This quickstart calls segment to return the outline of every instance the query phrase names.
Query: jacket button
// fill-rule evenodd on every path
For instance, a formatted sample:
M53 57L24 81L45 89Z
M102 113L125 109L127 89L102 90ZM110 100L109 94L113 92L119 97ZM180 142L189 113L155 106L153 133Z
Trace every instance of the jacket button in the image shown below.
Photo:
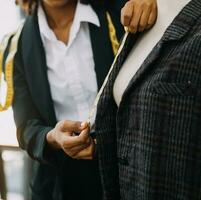
M129 165L128 159L125 157L120 158L119 156L118 160L119 164L127 166Z

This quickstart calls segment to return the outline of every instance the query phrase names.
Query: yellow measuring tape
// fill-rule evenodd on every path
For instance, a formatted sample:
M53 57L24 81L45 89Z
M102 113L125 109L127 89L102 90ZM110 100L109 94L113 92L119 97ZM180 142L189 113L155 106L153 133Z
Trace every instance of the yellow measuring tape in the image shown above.
M3 70L3 62L4 54L9 42L10 38L14 36L13 35L16 33L13 33L6 35L3 39L0 46L0 90L2 86ZM7 108L9 103L7 99L8 97L9 99L9 95L11 92L9 91L8 93L8 88L7 86L7 91L5 103L3 106L0 102L0 111L2 111L6 110L6 106ZM8 76L8 73L7 74ZM6 80L6 77L5 78ZM2 91L1 92L2 94Z
M2 74L3 68L3 60L5 51L8 45L10 38L11 40L11 41L8 55L6 59L5 66L5 80L7 85L7 89L5 103L3 104L0 103L0 112L3 111L7 110L12 104L14 94L13 83L13 74L14 58L17 52L19 37L20 37L23 26L24 25L21 25L16 32L10 34L4 37L0 47L0 91L1 89L1 83L3 72Z
M117 36L115 27L113 23L110 15L109 12L106 12L107 19L108 23L109 32L110 40L111 42L114 55L116 55L118 51L119 47L119 42Z

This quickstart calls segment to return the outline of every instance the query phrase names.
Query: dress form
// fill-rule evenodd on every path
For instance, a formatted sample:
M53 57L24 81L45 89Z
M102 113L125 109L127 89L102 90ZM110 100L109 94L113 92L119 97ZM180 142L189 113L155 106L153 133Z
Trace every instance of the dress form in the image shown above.
M113 90L113 94L116 104L119 106L120 103L124 92L126 89L130 81L142 64L154 47L162 37L164 33L168 27L172 22L174 19L180 12L190 1L191 0L157 0L158 8L158 18L153 28L146 32L144 34L136 43L122 67L115 81Z

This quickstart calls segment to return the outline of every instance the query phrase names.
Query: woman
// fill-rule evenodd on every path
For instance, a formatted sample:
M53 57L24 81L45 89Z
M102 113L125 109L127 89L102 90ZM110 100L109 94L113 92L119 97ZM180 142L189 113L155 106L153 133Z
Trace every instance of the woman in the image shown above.
M99 87L102 83L116 52L117 40L120 40L124 30L120 24L120 9L125 2L118 1L110 1L108 4L97 1L55 0L42 0L40 1L29 1L29 7L33 8L32 4L37 5L34 10L30 10L31 15L27 18L22 31L18 45L18 50L14 60L14 98L13 107L20 147L26 150L31 158L39 162L34 162L34 173L31 181L32 199L39 200L61 200L65 199L72 200L97 200L102 199L102 189L99 176L97 159L92 159L91 153L94 149L94 143L81 121L85 119ZM130 15L123 15L122 19L131 31L135 32L139 28L144 29L154 22L156 15L152 13L152 4L156 1L150 0L151 4L146 4L148 0L144 0L145 4L135 0L131 3L126 5L125 10L129 9ZM136 5L137 5L141 13L133 12ZM92 135L95 130L91 130ZM154 8L153 12L157 13Z
M201 0L185 0L181 1L169 0L158 0L158 19L154 27L138 39L135 36L129 35L121 54L117 62L100 99L97 112L96 125L97 140L100 163L101 177L103 181L104 195L104 199L116 200L115 193L120 193L121 199L128 200L170 200L174 199L181 200L197 200L201 198L201 162L200 149L201 139L200 135L201 125L201 94L200 90L201 80L201 63L200 59L201 51Z

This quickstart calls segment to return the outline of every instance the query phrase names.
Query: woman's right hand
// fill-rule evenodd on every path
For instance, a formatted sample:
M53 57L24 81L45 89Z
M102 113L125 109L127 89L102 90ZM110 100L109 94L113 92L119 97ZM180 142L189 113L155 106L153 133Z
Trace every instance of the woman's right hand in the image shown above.
M128 1L123 8L121 12L121 21L123 25L123 26L127 27L128 31L132 33L136 33L137 31L141 32L152 27L154 24L157 18L157 0L128 0Z
M65 120L65 121L58 122L58 123L53 130L48 133L46 137L48 144L53 148L57 149L61 149L69 156L73 158L77 159L77 155L84 150L90 147L91 145L91 138L89 134L89 129L85 123L82 124L81 122L69 121Z

